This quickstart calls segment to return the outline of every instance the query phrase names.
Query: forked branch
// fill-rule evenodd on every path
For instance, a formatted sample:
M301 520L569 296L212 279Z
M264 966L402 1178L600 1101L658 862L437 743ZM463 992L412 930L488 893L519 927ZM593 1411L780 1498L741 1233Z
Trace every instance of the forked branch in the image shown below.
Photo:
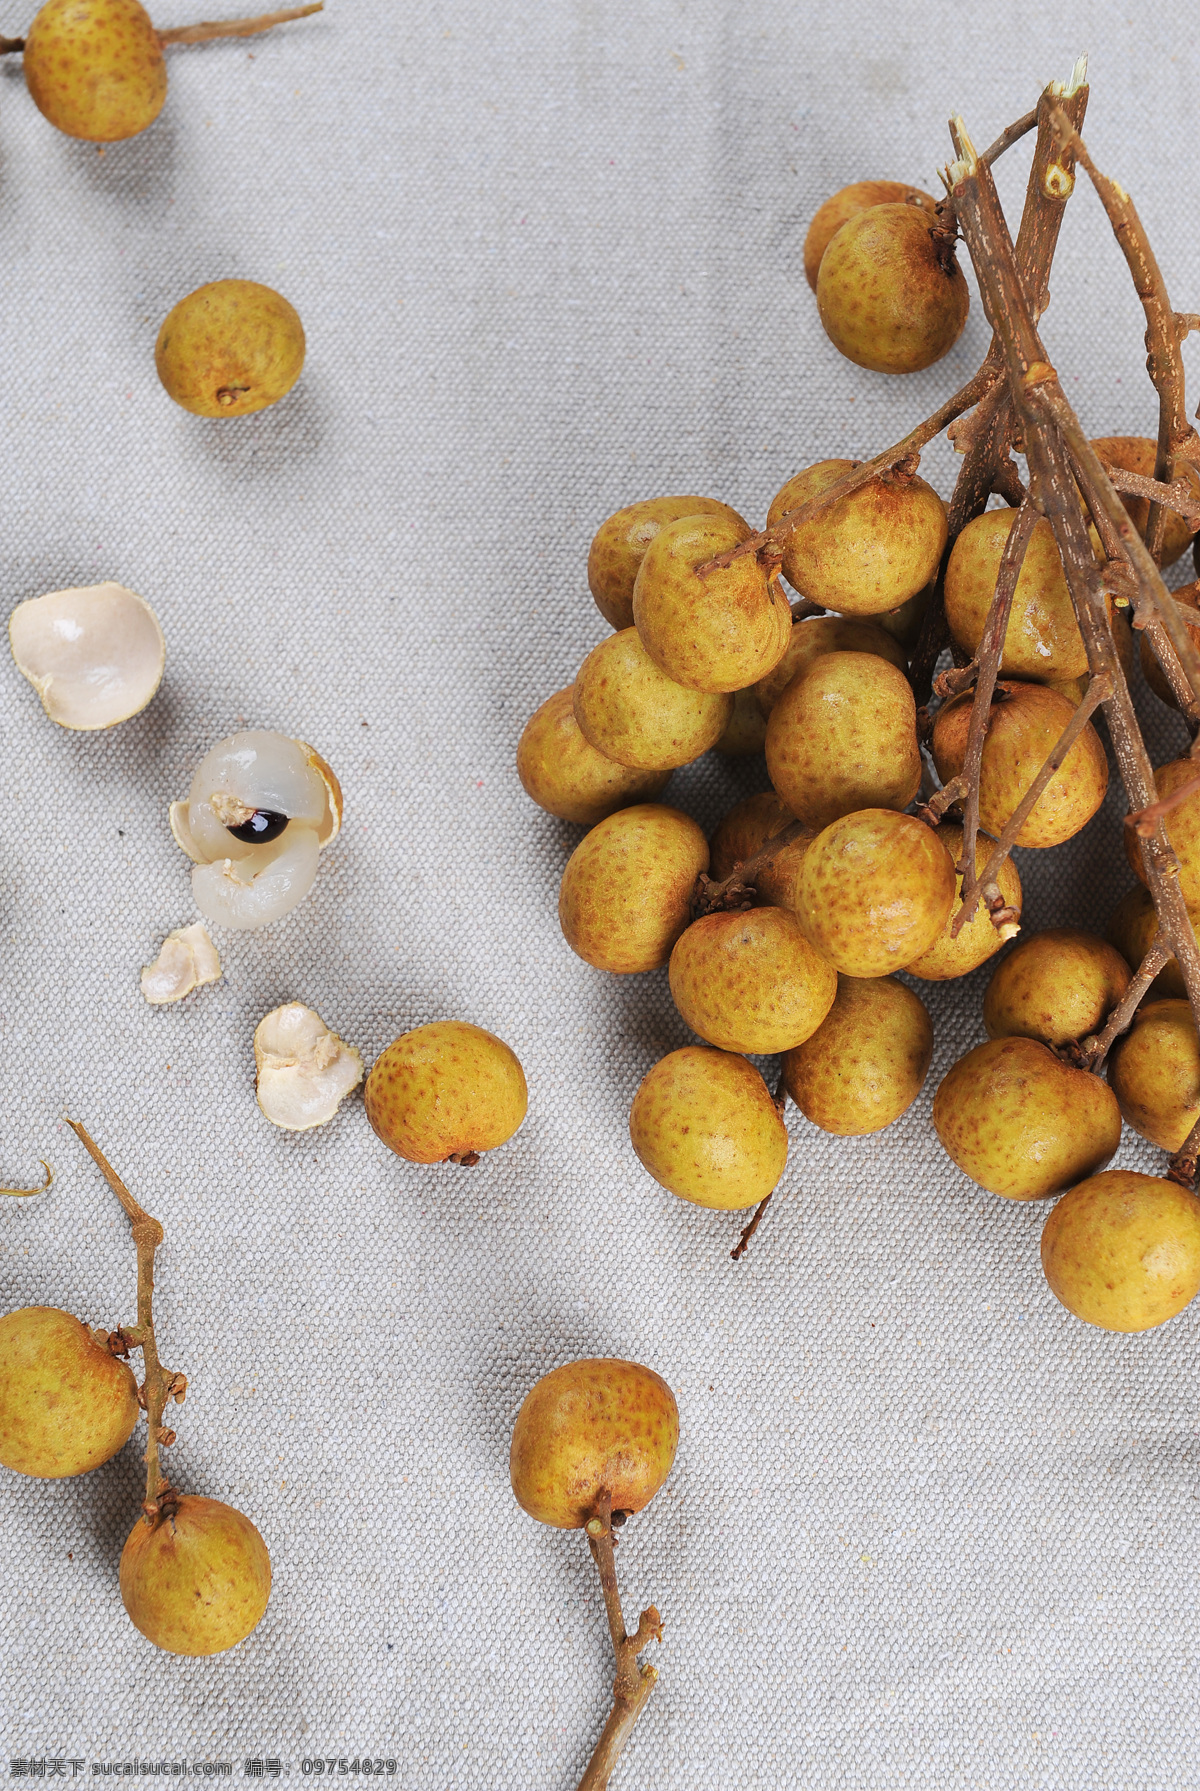
M662 1641L663 1625L656 1607L649 1607L641 1613L637 1630L631 1636L626 1632L616 1576L611 1494L602 1492L597 1511L585 1527L589 1548L599 1573L616 1665L612 1709L594 1753L580 1781L577 1791L605 1791L618 1759L657 1681L657 1670L651 1665L639 1665L637 1656L653 1640Z

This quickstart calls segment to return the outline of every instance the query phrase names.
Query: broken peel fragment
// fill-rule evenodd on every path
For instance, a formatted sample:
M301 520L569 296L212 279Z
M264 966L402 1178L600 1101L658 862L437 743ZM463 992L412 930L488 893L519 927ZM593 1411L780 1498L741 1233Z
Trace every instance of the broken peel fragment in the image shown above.
M265 1116L278 1127L301 1132L323 1124L334 1116L343 1098L362 1081L364 1070L360 1053L327 1028L315 1011L295 1001L273 1010L259 1023L254 1036L258 1103Z
M172 931L164 941L155 961L143 967L141 974L141 990L148 1003L158 1005L179 1001L197 987L219 979L223 973L220 958L203 925L198 922L188 927Z

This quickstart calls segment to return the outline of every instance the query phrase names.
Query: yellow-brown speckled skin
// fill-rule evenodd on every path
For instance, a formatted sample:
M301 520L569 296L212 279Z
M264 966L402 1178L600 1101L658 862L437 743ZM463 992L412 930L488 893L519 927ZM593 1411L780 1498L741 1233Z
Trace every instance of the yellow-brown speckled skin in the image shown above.
M840 1136L866 1135L884 1129L909 1108L923 1086L932 1058L933 1028L922 1000L894 978L855 979L840 975L835 1000L825 1020L807 1041L785 1054L782 1067L787 1091L807 1118L828 1133Z
M1002 681L996 686L1005 699L992 704L982 755L980 781L980 814L982 827L998 836L1073 717L1074 705L1058 692L1041 685ZM1089 721L1038 800L1017 835L1017 845L1044 848L1060 844L1081 830L1098 810L1108 787L1108 765L1103 746ZM973 692L967 690L941 708L933 730L932 751L939 776L947 783L963 769Z
M587 567L588 586L603 617L617 630L633 626L633 589L648 544L665 524L686 516L703 515L720 517L750 533L749 525L729 506L717 500L695 496L667 496L638 501L614 513L600 526L590 546Z
M786 1164L789 1134L758 1071L742 1056L704 1047L686 1047L669 1054L649 1071L637 1091L630 1113L630 1138L639 1160L657 1182L679 1197L712 1209L731 1210L757 1205L776 1185Z
M951 936L952 926L961 906L962 875L956 873L954 902L941 932L930 948L906 967L908 974L927 980L947 980L968 974L1000 950L1003 940L985 904L979 904L971 921L960 930L956 938ZM1014 909L1019 919L1023 906L1023 892L1018 872L1010 855L1003 863L996 880L1005 904ZM936 831L954 865L962 861L963 828L945 822ZM976 849L977 867L985 867L995 851L996 842L983 834L978 834Z
M188 412L211 418L235 417L256 412L277 402L296 384L303 366L306 346L303 325L293 306L275 290L252 281L231 279L214 282L197 289L174 307L161 326L155 349L157 372L167 393Z
M778 579L769 577L753 553L700 577L695 569L744 541L751 532L745 524L714 516L685 517L665 525L648 545L634 586L633 611L635 624L650 658L675 682L698 690L732 692L745 689L765 677L785 654L792 630L791 610Z
M617 1359L589 1359L566 1364L542 1378L525 1398L514 1425L510 1453L510 1477L514 1494L523 1509L540 1522L563 1529L581 1529L598 1510L603 1493L610 1494L611 1510L635 1513L643 1509L665 1482L675 1458L679 1432L678 1410L669 1386L653 1370Z
M926 587L904 603L874 618L877 624L887 632L911 655L919 639L932 594L932 584Z
M1075 617L1058 549L1049 520L1043 517L1034 524L1013 596L1000 670L1002 675L1048 684L1075 679L1087 672L1087 655ZM967 523L955 542L948 558L945 582L945 615L957 644L973 655L981 639L1003 554L1017 513L1014 508L987 511Z
M1106 930L1106 938L1122 955L1131 971L1139 967L1157 934L1159 923L1153 900L1147 888L1138 884L1124 896L1115 909ZM1172 956L1150 986L1148 993L1151 997L1186 999L1186 989L1178 960ZM1193 912L1191 918L1194 933L1197 917Z
M769 714L765 749L768 774L779 797L804 823L819 829L841 816L868 808L906 808L919 791L922 768L913 691L904 673L874 653L843 651L817 657L789 684Z
M786 688L820 655L844 651L876 654L904 674L908 660L900 643L876 621L867 618L824 615L794 623L785 654L770 674L753 687L762 714L768 717Z
M1154 439L1134 436L1113 436L1094 439L1091 444L1105 463L1146 477L1154 478L1158 445ZM1181 515L1167 508L1160 563L1164 567L1171 565L1182 555L1193 537L1193 527ZM1139 535L1144 535L1148 519L1149 501L1145 498L1121 493L1123 504ZM1192 463L1181 456L1176 463L1174 478L1185 478L1192 488L1193 497L1200 499L1200 474Z
M753 687L733 693L731 716L714 749L726 757L739 759L752 757L762 752L765 744L766 719L760 710Z
M943 929L955 892L955 868L937 834L915 818L875 807L842 817L825 828L807 849L797 876L798 914L811 943L844 975L866 977L885 975L901 969L928 950Z
M1064 1064L1047 1046L1030 1039L1015 1037L990 1041L970 1051L951 1068L934 1095L934 1126L947 1153L965 1173L986 1189L1013 1200L1030 1200L1053 1195L1101 1169L1120 1144L1121 1114L1112 1090L1090 1073Z
M140 1519L130 1534L120 1559L119 1580L123 1603L135 1627L159 1648L181 1656L210 1656L233 1647L251 1633L266 1610L272 1583L268 1548L251 1520L222 1501L190 1494L180 1498L177 1511L151 1527Z
M1126 1170L1099 1173L1066 1192L1048 1217L1042 1233L1041 1262L1051 1291L1076 1317L1106 1330L1129 1333L1153 1328L1180 1313L1200 1289L1200 1204L1194 1195L1169 1180Z
M591 746L583 736L574 717L572 686L549 697L528 721L517 745L516 766L523 788L537 805L560 819L591 826L625 806L654 799L669 781L670 771L644 771L617 764Z
M669 974L671 994L685 1023L705 1041L731 1052L769 1055L791 1048L810 1036L828 1013L836 992L838 975L807 939L795 913L766 905L741 913L712 913L697 920L682 934L671 955Z
M38 12L27 34L22 64L28 89L39 110L57 129L74 138L108 143L128 138L147 128L160 113L167 93L167 73L161 45L148 13L138 0L49 0Z
M1164 826L1169 842L1179 861L1179 886L1189 909L1200 909L1200 793L1193 793L1176 804L1165 817ZM1190 758L1179 758L1155 770L1154 779L1159 800L1173 795L1178 788L1195 777L1197 768ZM1143 883L1146 879L1141 859L1140 843L1131 827L1125 830L1125 850L1132 868Z
M1056 1046L1079 1040L1099 1031L1109 1013L1122 1000L1130 981L1130 970L1120 952L1095 935L1077 929L1061 928L1034 933L1021 940L994 972L984 998L983 1017L988 1037L1025 1036Z
M592 746L616 762L641 770L668 770L691 762L716 744L732 716L733 695L685 688L666 676L647 653L635 628L630 627L607 637L590 652L577 675L574 688L574 714L581 731Z
M784 550L782 573L802 595L847 615L872 616L890 612L921 592L935 574L948 536L947 512L941 498L924 479L914 478L874 478L793 531ZM851 460L833 459L817 463L794 476L775 496L768 511L768 526L772 526L787 512L815 498L855 466Z
M658 803L631 806L607 818L585 836L566 866L560 888L559 919L565 939L577 954L598 968L630 975L666 964L677 938L688 923L696 878L708 867L708 845L699 826L678 810Z
M933 237L936 219L918 206L888 204L863 211L847 221L827 247L821 262L816 290L821 322L834 346L854 363L878 372L898 374L915 372L934 364L954 345L966 321L970 294L961 270L953 259L945 268L936 253Z
M70 1313L39 1306L17 1310L0 1319L0 1464L33 1477L60 1478L89 1472L114 1456L129 1438L138 1415L136 1382L128 1366L95 1341L87 1327Z
M1142 1136L1171 1153L1180 1149L1200 1114L1200 1039L1187 1000L1169 999L1142 1004L1129 1031L1115 1044L1108 1062L1108 1078L1126 1121Z
M363 1095L368 1119L381 1140L399 1156L417 1163L438 1163L458 1154L492 1149L506 1142L517 1131L527 1112L527 1086L521 1066L513 1051L495 1035L472 1024L458 1021L440 1021L416 1028L394 1041L377 1059L367 1079Z
M806 235L803 252L805 276L812 291L816 291L820 264L828 244L846 222L863 211L882 204L915 203L933 216L936 212L936 202L930 195L905 183L887 180L865 180L852 183L840 189L821 205L813 218Z

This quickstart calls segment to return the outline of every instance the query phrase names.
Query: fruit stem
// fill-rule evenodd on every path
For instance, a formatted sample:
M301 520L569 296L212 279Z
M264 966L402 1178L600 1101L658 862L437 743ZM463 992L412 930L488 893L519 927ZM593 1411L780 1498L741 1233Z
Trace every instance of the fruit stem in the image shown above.
M0 36L0 55L18 53L24 50L26 40L22 38L11 38Z
M1071 463L1085 471L1099 514L1106 514L1121 538L1138 588L1137 603L1160 613L1188 672L1191 642L1175 643L1172 627L1185 637L1149 547L1139 538L1047 359L1031 314L994 184L987 169L979 169L954 187L954 200L988 317L1004 352L1010 394L1022 433L1033 492L1052 526L1094 683L1104 675L1110 684L1105 710L1114 751L1132 809L1141 812L1157 801L1155 782L1113 636L1105 586L1090 540ZM1200 953L1179 882L1179 865L1160 824L1152 838L1140 840L1143 869L1159 921L1160 935L1179 963L1194 1017L1200 1017ZM1200 1140L1200 1123L1170 1165L1177 1179L1194 1169L1194 1151Z
M262 33L277 25L306 17L324 10L324 0L316 0L311 4L282 9L255 16L220 22L201 22L194 25L156 31L161 45L188 44L211 41L216 39L244 37Z
M26 1198L38 1195L48 1190L54 1181L54 1172L45 1160L38 1159L46 1173L46 1178L41 1186L29 1189L21 1188L0 1188L0 1195L22 1198Z
M1180 331L1151 245L1131 198L1119 185L1096 168L1075 126L1063 115L1056 113L1053 120L1062 150L1070 151L1085 169L1103 205L1128 266L1146 318L1147 369L1159 399L1159 428L1155 479L1170 484L1176 457L1181 452L1192 459L1200 448L1200 440L1187 415ZM1161 499L1151 497L1145 533L1146 548L1155 561L1160 559L1167 512Z
M812 832L802 820L796 820L789 823L778 833L770 837L749 857L737 863L730 874L724 880L714 881L702 872L698 878L692 900L692 920L713 912L738 911L751 907L755 891L755 879L758 871L765 867L779 849Z
M147 1469L144 1520L151 1525L157 1518L156 1500L167 1489L159 1465L159 1445L173 1440L173 1433L163 1430L162 1417L168 1397L183 1398L182 1377L163 1369L158 1357L153 1317L154 1269L156 1249L163 1239L161 1222L147 1214L122 1181L82 1124L63 1116L99 1168L130 1219L137 1260L138 1279L137 1302L137 1336L142 1349L145 1374L139 1398L146 1409L149 1433L145 1458ZM124 1333L132 1342L131 1330Z
M757 1206L751 1220L742 1230L738 1243L730 1253L732 1260L737 1261L744 1255L776 1190L772 1189Z
M1147 951L1123 998L1110 1014L1103 1028L1083 1055L1082 1067L1098 1074L1103 1068L1110 1049L1116 1038L1127 1030L1137 1008L1153 981L1169 960L1170 952L1157 937Z
M662 1640L662 1621L656 1608L652 1606L641 1612L637 1631L631 1637L626 1631L617 1582L610 1491L600 1495L597 1511L584 1528L589 1548L599 1573L617 1669L613 1690L613 1706L595 1750L576 1791L605 1791L620 1755L657 1680L657 1670L649 1665L639 1666L637 1656L652 1640Z

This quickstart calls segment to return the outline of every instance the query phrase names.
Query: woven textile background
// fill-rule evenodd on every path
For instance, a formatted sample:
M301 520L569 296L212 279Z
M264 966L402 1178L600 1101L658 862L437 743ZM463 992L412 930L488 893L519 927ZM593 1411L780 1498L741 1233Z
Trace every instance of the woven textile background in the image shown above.
M979 302L952 356L923 376L893 381L852 368L825 342L800 267L806 222L833 188L870 173L933 184L958 109L981 146L1091 50L1090 147L1137 198L1178 306L1200 305L1193 7L1090 5L518 0L518 5L332 0L324 16L258 41L171 52L168 107L147 135L103 154L59 136L33 110L15 57L0 65L0 332L4 341L2 602L115 577L154 603L169 640L165 686L147 713L105 736L54 728L5 654L0 665L0 1180L30 1179L41 1155L59 1171L50 1196L0 1211L0 1290L7 1308L44 1301L108 1326L133 1316L134 1266L125 1220L59 1115L81 1117L167 1231L158 1269L161 1348L190 1377L172 1478L243 1507L268 1539L276 1574L268 1615L245 1645L207 1662L163 1656L133 1631L118 1600L117 1559L140 1499L140 1437L95 1475L52 1485L1 1474L3 1757L213 1761L277 1755L297 1783L307 1756L395 1756L403 1788L571 1788L603 1722L612 1670L602 1606L582 1539L536 1527L510 1497L506 1447L517 1404L540 1373L579 1354L627 1355L655 1366L678 1393L683 1436L673 1477L619 1551L628 1612L655 1599L667 1622L660 1681L616 1782L660 1791L909 1786L1135 1791L1197 1786L1198 1314L1135 1338L1085 1328L1051 1299L1037 1263L1044 1206L1003 1203L964 1180L932 1136L929 1099L941 1073L980 1037L984 973L931 991L936 1057L923 1098L880 1138L835 1142L791 1112L792 1166L746 1261L728 1259L740 1220L686 1206L653 1185L630 1152L625 1117L645 1069L688 1038L660 974L608 979L570 954L556 925L557 878L579 833L532 807L513 772L519 728L604 633L583 575L592 530L617 505L665 491L711 492L758 521L784 478L818 457L872 452L936 406L987 346ZM209 745L243 724L282 728L316 743L344 780L347 824L303 907L263 935L219 935L226 977L172 1010L143 1004L137 970L195 909L165 813ZM530 1117L514 1141L472 1171L404 1166L373 1138L356 1096L326 1130L301 1138L272 1130L254 1104L251 1033L267 1008L300 997L371 1058L397 1033L442 1015L473 1019L511 1042L529 1075ZM197 284L232 273L278 285L305 319L310 358L293 395L254 419L207 423L172 407L155 380L152 345L166 309ZM1091 432L1154 431L1137 302L1095 197L1081 186L1065 222L1045 337ZM1126 886L1117 796L1069 849L1019 855L1030 925L1103 923ZM766 775L709 760L676 775L668 795L708 825ZM1183 727L1140 691L1158 761L1180 749ZM1014 211L1024 187L1027 144L1000 167ZM163 26L206 15L198 0L155 0ZM1118 1164L1154 1169L1162 1159L1126 1133ZM923 469L948 493L954 456L938 442ZM28 11L4 0L0 30L20 32Z

